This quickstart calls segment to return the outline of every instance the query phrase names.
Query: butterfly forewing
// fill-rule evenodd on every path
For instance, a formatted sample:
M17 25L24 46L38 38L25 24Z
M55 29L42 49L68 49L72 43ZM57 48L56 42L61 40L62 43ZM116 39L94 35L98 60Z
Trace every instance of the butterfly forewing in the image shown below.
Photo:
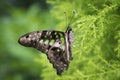
M32 47L37 49L42 52L46 54L48 59L49 59L50 63L52 63L54 68L57 70L57 74L60 75L61 75L62 72L68 69L69 63L69 59L70 61L72 57L71 50L71 41L69 40L70 38L70 31L72 31L71 28L68 28L66 31L66 32L57 31L53 30L49 30L37 31L29 33L26 34L19 38L18 42L22 45L28 47Z
M59 39L60 41L62 37L63 39L64 33L63 32L57 31L51 31L47 30L49 31L45 30L43 31L37 31L29 33L26 34L21 37L20 36L19 43L22 45L28 47L33 47L39 50L44 53L48 53L47 52L54 43L55 42L57 42L55 41Z

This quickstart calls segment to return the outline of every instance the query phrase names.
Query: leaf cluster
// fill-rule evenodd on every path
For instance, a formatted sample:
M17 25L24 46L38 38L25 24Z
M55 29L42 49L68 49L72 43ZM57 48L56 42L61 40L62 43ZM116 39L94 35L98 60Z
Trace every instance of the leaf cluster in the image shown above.
M72 11L76 9L76 13L72 23L71 24L75 35L75 39L73 45L72 51L74 58L69 67L68 72L67 70L64 74L63 72L63 77L54 77L55 79L68 80L66 79L75 80L119 80L120 76L120 30L120 4L119 6L120 2L119 0L92 0L94 1L88 0L85 1L81 0L73 0L75 1L70 0L66 0L62 1L58 0L54 1L49 1L47 2L53 5L53 9L51 11L52 15L53 15L61 22L57 25L57 29L63 30L66 28L65 25L65 16L63 16L63 12L66 12L68 17L68 23L72 15ZM45 79L48 79L49 78L45 75L44 74Z

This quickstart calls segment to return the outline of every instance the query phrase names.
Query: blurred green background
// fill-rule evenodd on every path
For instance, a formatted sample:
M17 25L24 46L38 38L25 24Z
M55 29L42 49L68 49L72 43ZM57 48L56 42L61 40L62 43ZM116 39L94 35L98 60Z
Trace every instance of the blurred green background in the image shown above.
M120 80L120 0L0 0L0 80ZM25 47L18 44L18 38L22 35L29 32L38 30L42 30L46 29L51 30L56 30L65 31L66 27L66 18L64 14L65 11L68 18L67 22L71 21L70 20L70 16L73 16L72 11L75 9L76 13L73 20L71 24L75 35L75 40L73 44L72 51L74 59L71 62L68 70L63 73L62 76L57 76L55 70L52 66L47 59L46 55L41 53L41 52L34 49Z

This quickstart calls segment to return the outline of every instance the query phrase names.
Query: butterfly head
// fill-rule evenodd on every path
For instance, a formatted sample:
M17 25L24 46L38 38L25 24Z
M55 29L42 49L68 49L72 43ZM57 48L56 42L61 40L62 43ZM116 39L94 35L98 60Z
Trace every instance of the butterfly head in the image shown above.
M18 41L21 45L28 47L30 47L34 46L39 39L38 35L36 34L38 33L33 33L35 32L31 33L28 33L20 37Z
M66 31L67 35L68 34L69 41L71 44L74 40L74 34L71 27L69 25Z

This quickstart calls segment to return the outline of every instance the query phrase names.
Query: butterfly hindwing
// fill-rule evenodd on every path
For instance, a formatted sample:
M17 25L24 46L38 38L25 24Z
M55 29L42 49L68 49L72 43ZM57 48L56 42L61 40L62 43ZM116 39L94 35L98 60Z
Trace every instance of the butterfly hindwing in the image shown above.
M65 50L62 48L60 46L62 46L61 41L57 40L49 50L49 52L47 54L48 58L50 62L51 63L52 63L54 68L57 70L57 74L60 75L61 75L62 72L66 70L67 70L68 66L68 62L67 64L66 62L64 54L65 56ZM59 44L59 46L59 47L57 47L54 45Z

